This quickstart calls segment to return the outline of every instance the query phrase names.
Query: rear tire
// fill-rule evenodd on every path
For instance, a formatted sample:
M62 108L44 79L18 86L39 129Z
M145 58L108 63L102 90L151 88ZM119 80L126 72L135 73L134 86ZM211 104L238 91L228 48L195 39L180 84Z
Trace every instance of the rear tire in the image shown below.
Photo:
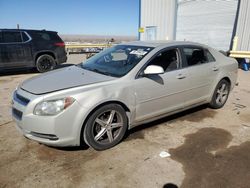
M36 61L36 66L37 70L41 73L49 71L54 69L56 65L55 59L50 55L46 54L39 56Z
M213 94L212 100L211 101L209 105L211 108L216 109L222 108L226 102L228 98L230 90L230 84L226 79L225 81L224 79L220 81L217 85Z
M128 122L125 110L119 105L117 104L110 104L103 106L96 110L89 118L86 123L82 137L88 145L95 149L96 150L103 150L108 149L116 145L121 141L125 134L127 129L128 123Z

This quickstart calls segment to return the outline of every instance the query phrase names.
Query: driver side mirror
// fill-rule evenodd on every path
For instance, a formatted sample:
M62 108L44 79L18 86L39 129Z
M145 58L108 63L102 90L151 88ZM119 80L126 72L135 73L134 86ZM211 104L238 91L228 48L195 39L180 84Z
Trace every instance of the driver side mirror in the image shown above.
M160 66L156 65L149 65L144 71L144 75L160 74L163 74L164 73L164 69Z

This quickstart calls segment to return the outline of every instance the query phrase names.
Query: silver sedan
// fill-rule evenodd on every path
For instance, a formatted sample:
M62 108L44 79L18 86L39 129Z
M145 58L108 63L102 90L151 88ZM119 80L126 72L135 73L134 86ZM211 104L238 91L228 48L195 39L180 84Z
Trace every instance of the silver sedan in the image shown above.
M114 146L122 140L126 131L138 125L206 103L213 108L221 108L226 103L229 93L235 85L237 77L237 63L234 59L230 58L211 48L200 44L188 42L138 42L117 45L98 54L78 65L56 70L28 79L18 86L13 95L13 102L12 113L17 125L18 130L26 137L47 145L58 146L77 146L85 143L97 150L103 150Z

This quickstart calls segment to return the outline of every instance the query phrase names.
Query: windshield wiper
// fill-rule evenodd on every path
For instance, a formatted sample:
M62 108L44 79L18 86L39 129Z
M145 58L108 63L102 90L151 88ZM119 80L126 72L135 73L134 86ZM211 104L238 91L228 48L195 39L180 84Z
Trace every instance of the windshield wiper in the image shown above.
M87 70L91 71L105 75L115 77L114 75L110 73L105 71L101 71L98 69L92 69L88 67L81 67Z

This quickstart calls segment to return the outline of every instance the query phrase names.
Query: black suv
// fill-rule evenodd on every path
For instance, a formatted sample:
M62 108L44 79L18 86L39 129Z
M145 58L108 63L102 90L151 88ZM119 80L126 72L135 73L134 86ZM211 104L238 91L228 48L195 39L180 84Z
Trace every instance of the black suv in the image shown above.
M38 30L12 29L0 29L0 71L9 69L18 68L27 68L36 67L39 72L45 72L53 69L56 65L61 63L66 62L67 58L65 49L65 45L62 39L58 36L57 32L54 31Z

